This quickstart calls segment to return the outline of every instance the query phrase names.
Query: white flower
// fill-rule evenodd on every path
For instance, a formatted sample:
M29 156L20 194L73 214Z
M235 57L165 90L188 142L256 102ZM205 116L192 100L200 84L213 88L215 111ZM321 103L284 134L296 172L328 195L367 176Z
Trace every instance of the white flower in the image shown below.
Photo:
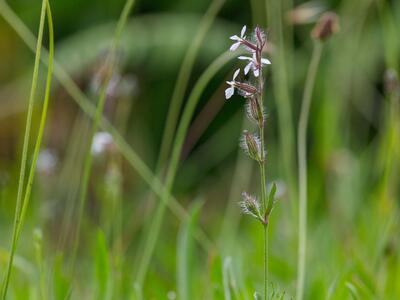
M106 151L113 143L113 139L111 135L109 133L105 132L98 132L94 135L91 150L94 155L98 155Z
M227 99L231 98L234 93L235 85L235 80L238 75L240 71L240 69L237 69L234 73L232 80L233 81L229 81L225 82L230 86L225 90L225 98Z
M244 69L244 72L246 76L251 68L253 71L254 76L257 77L259 76L260 67L257 62L256 55L254 52L252 57L244 56L239 56L238 59L243 60L248 60L249 62ZM267 59L263 58L261 58L261 59L261 64L263 65L267 65L272 63Z
M240 37L236 35L230 37L230 39L236 41L230 48L230 51L235 51L240 45L243 39L244 40L245 38L246 26L245 24L242 28L241 32Z
M54 171L56 167L58 162L58 158L55 153L55 152L49 149L43 149L45 150L41 150L38 156L37 163L37 169L40 173L49 175L50 174Z

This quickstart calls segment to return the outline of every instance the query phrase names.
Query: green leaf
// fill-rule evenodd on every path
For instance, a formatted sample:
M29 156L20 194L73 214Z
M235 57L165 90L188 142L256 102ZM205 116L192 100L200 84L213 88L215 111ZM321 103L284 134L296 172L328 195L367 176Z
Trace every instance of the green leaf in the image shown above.
M276 202L275 199L276 189L277 191L276 185L277 184L273 183L271 188L270 191L268 198L268 204L267 209L265 213L265 215L267 218L270 214Z

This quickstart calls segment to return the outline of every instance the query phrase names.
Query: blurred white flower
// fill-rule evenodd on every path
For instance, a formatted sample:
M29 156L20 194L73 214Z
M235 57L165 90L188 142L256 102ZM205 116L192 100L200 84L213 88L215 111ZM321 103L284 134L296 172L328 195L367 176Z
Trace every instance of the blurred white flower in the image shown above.
M98 155L104 152L108 149L113 145L113 139L111 135L107 132L98 132L94 135L91 150L94 155Z
M58 162L58 158L57 157L53 151L49 149L43 149L45 150L41 150L38 156L36 167L38 172L42 174L47 174L45 175L51 174L54 170Z
M168 300L175 300L176 298L176 292L174 291L169 291L167 294L167 296Z

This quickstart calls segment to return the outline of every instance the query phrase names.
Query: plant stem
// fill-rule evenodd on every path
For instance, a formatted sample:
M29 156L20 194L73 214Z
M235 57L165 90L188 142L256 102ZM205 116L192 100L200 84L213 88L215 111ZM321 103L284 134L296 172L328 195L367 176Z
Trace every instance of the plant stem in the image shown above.
M259 127L262 153L262 161L259 165L260 169L261 187L261 197L262 201L263 211L264 213L266 210L268 205L266 197L266 189L265 185L266 181L265 168L265 158L264 149L265 145L264 136L264 125ZM263 224L264 230L264 299L266 300L268 296L268 240L268 224Z
M296 297L297 300L302 300L304 295L304 289L306 270L306 254L307 228L307 156L306 158L307 151L306 138L309 113L312 98L312 94L316 75L322 51L322 43L315 40L314 44L312 56L308 71L303 97L298 128L298 159L299 201L299 235L298 258L298 267Z
M269 254L268 245L268 226L266 225L264 225L264 299L267 300L268 298L268 274L269 276L268 267L268 258Z
M23 192L23 188L25 180L26 166L28 153L30 133L31 129L33 109L37 85L40 61L40 57L44 27L45 16L46 12L47 0L43 0L42 3L39 27L37 43L36 44L36 53L29 100L27 116L22 153L21 166L19 177L16 205L14 221L10 255L2 287L1 299L5 300L7 293L13 262L18 240L19 225L21 221L21 210L23 206L23 200L22 196Z
M268 200L266 196L266 186L265 163L266 158L265 155L265 142L264 131L265 121L263 115L262 121L258 123L259 128L259 132L261 145L261 161L259 164L260 169L261 187L261 194L263 210L263 217L266 218L265 213L267 209L268 205ZM263 226L264 228L264 299L267 300L268 298L268 254L268 219ZM263 88L264 84L263 81L262 70L260 70L258 85L258 90L260 91L260 95L258 100L263 112L264 109L263 98ZM261 58L261 52L260 55Z

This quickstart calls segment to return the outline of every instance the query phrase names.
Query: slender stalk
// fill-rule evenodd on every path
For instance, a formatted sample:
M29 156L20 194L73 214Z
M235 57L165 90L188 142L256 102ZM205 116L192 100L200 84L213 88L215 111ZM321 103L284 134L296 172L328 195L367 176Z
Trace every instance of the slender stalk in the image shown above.
M307 150L306 140L307 134L307 127L314 83L322 51L322 43L316 40L314 44L312 56L308 71L305 88L304 90L298 128L298 161L299 165L298 170L299 200L299 216L298 220L299 232L298 261L297 287L296 292L296 300L302 300L304 296L304 288L306 272L306 259L307 223L307 156L306 158Z
M43 0L42 4L39 27L37 43L36 44L36 51L35 60L30 93L25 131L22 154L21 165L19 177L16 205L11 246L10 255L4 279L3 279L1 299L5 300L6 298L7 292L11 274L13 262L18 240L18 236L21 219L21 212L24 202L22 197L26 171L26 166L28 154L29 142L32 120L33 109L38 82L38 77L43 34L45 17L46 12L47 0ZM30 167L34 169L34 166ZM27 189L29 189L28 185Z
M80 237L80 227L87 195L88 187L91 171L93 157L91 151L91 145L95 134L98 129L100 123L107 94L108 85L112 77L115 66L115 61L116 51L118 48L121 34L126 23L130 12L132 10L135 0L127 0L121 14L115 31L113 40L110 51L107 58L109 61L105 63L110 63L110 69L101 87L99 94L99 99L96 108L91 129L89 135L89 144L84 161L82 184L79 200L78 214L78 218L76 230L76 236L75 238L72 256L72 265L74 265Z
M268 262L269 252L269 248L268 241L269 243L268 231L268 227L266 224L264 227L264 299L267 300L268 300L269 296L268 295L268 286L269 274L268 269L269 265Z
M261 145L261 151L262 158L259 164L260 169L261 187L261 196L262 200L263 212L265 212L268 205L268 201L266 195L266 186L265 163L265 140L264 131L265 121L263 117L263 120L258 124L259 128L259 132ZM267 300L268 298L268 254L268 219L267 222L263 225L264 229L264 299ZM262 70L259 75L258 88L260 92L259 101L261 107L264 108L263 97L263 88L264 84L263 81Z

